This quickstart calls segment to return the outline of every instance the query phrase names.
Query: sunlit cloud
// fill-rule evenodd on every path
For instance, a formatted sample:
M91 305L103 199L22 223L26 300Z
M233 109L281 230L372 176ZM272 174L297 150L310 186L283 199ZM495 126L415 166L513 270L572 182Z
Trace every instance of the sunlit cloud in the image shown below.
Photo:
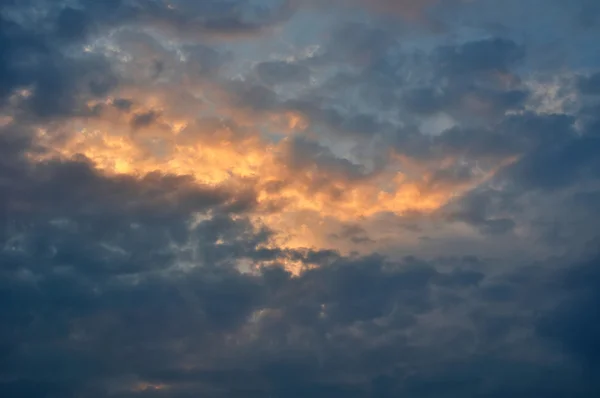
M314 213L317 219L332 219L345 222L373 216L385 212L400 215L409 212L431 213L439 209L450 200L492 178L498 169L511 163L515 159L503 159L487 171L479 171L465 179L436 181L435 170L452 167L459 159L447 158L440 164L388 154L386 169L370 173L360 172L361 166L344 159L338 158L316 142L306 147L295 138L310 136L310 121L293 112L269 113L265 115L253 115L246 113L239 119L223 119L212 117L196 120L180 115L170 120L170 107L156 96L140 101L132 97L133 103L145 102L152 109L131 107L125 113L115 107L115 100L105 103L106 110L100 117L67 124L60 128L68 130L67 138L58 143L49 141L45 144L52 150L36 160L57 156L66 159L81 155L91 160L97 168L109 174L125 174L140 176L154 172L191 176L201 185L245 184L256 191L258 206L253 216L282 235L294 235L295 239L289 239L286 244L296 247L321 245L310 236L310 230L319 226L292 222L293 214ZM254 128L253 121L281 137L274 141ZM237 110L228 110L227 115L237 115ZM39 137L41 142L51 135ZM323 151L316 158L314 151Z
M598 337L600 210L600 68L595 52L600 9L593 1L481 0L58 0L0 1L0 397L172 398L297 397L598 397Z

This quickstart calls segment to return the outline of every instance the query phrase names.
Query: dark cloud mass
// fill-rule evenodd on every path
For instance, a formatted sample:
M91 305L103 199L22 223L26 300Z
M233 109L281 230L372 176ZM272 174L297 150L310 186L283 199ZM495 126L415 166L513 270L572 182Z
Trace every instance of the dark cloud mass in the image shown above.
M334 1L326 4L302 0L105 0L0 0L0 396L9 398L258 397L563 397L590 398L600 396L600 122L600 64L593 48L600 35L594 1L549 2L550 26L537 1ZM556 30L567 32L562 40L551 41Z

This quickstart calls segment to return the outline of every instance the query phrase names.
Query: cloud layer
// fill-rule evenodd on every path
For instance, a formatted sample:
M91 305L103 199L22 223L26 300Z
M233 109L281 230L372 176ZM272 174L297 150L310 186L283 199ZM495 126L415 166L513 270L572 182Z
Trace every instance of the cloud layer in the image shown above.
M599 245L600 239L600 64L595 52L600 9L588 1L394 1L315 2L302 0L161 1L114 0L100 1L0 0L0 394L9 397L398 397L596 397L600 392Z

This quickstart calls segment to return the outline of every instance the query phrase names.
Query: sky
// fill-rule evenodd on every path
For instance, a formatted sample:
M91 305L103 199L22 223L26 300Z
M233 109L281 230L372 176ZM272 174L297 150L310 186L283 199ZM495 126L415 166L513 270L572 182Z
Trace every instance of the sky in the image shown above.
M296 397L435 398L593 398L600 394L600 1L589 0L0 0L0 396L9 398L291 398Z

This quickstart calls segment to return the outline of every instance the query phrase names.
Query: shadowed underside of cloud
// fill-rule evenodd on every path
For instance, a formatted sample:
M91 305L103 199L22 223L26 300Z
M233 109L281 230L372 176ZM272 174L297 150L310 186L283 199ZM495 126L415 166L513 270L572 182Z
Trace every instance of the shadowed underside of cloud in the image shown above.
M550 46L536 38L547 27L534 0L502 5L488 1L336 1L324 4L301 0L161 1L92 1L0 0L0 395L10 397L430 397L596 397L600 391L599 261L600 215L599 64L589 47L599 33L587 1L552 2L559 10L556 24L580 33ZM542 52L583 55L576 61L539 66Z

